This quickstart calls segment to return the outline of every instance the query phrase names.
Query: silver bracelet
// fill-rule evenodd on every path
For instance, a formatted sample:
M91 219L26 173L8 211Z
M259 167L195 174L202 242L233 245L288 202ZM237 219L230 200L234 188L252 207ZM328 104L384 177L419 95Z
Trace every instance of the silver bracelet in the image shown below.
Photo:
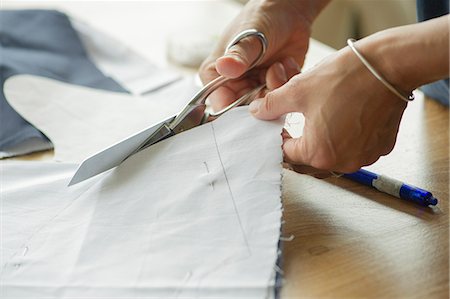
M379 81L393 93L397 96L404 101L408 102L414 100L415 97L414 97L413 93L407 96L404 95L400 92L381 75L364 57L356 48L354 44L357 41L354 39L349 39L348 38L347 43L350 48L367 68Z

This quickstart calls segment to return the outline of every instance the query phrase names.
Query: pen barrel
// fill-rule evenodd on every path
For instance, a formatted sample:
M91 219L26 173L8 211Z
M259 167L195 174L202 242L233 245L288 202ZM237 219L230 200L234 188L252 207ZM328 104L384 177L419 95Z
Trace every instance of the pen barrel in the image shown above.
M378 190L396 197L401 198L401 189L404 184L400 181L392 178L381 175L378 175L372 182L372 186ZM407 198L402 198L405 199Z
M378 189L378 190L402 199L424 206L433 205L437 205L437 200L432 196L431 192L422 189L414 186L408 185L398 180L388 177L382 175L378 175L377 179L373 180L372 184L374 188Z
M417 187L408 185L398 180L385 176L381 175L362 169L354 173L344 174L344 177L365 185L375 188L380 191L402 199L416 203L424 206L433 205L437 205L437 199L432 196L431 192L422 189Z

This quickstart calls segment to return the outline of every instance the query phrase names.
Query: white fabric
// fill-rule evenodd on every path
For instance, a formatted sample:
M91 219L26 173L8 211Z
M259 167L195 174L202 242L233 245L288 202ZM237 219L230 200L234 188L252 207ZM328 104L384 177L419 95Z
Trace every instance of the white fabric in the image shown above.
M66 162L80 162L85 158L151 125L179 112L197 90L191 77L177 82L169 87L149 94L145 98L125 94L93 89L69 84L46 78L29 75L18 75L10 78L5 82L4 93L9 103L19 114L45 134L53 142L55 149L55 160Z
M1 226L2 247L1 248L2 264L15 254L18 248L23 248L24 244L49 221L62 211L91 186L93 182L89 182L75 186L70 191L71 196L67 196L66 180L73 174L77 166L76 164L67 164L47 162L23 161L7 161L0 161L0 180L1 214L2 219Z
M71 164L19 163L2 163L2 232L4 249L1 275L3 298L68 298L73 297L96 298L100 297L115 298L266 298L273 293L274 273L280 229L281 211L281 121L267 122L254 119L245 108L235 108L217 120L165 140L130 157L116 169L70 188L65 188L75 167Z

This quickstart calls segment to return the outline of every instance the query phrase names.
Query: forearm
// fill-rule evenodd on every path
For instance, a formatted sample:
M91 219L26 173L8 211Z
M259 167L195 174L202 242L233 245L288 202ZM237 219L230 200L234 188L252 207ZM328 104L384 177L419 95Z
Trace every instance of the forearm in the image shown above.
M299 16L302 17L306 18L306 21L311 25L315 19L317 17L327 4L331 2L331 0L287 0L285 1L290 2L293 7L296 11ZM276 1L281 1L279 0L273 0Z
M386 30L363 39L358 46L361 51L369 60L386 78L390 82L395 86L406 93L424 84L449 77L449 26L450 18L449 15L420 23Z

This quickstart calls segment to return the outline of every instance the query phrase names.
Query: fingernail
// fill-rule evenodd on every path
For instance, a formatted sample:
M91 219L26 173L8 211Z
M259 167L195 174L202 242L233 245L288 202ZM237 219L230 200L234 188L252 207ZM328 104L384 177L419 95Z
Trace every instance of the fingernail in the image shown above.
M222 56L225 57L232 58L233 60L243 63L245 63L242 58L241 56L240 58L240 56L233 53L226 53Z
M299 70L299 66L297 62L291 57L288 57L286 60L286 66L291 69L297 70L297 71Z
M255 113L258 111L261 104L261 100L259 99L252 101L249 106L249 111L254 114Z
M274 68L275 72L278 78L284 82L288 81L287 80L287 75L283 65L279 62L276 62Z

